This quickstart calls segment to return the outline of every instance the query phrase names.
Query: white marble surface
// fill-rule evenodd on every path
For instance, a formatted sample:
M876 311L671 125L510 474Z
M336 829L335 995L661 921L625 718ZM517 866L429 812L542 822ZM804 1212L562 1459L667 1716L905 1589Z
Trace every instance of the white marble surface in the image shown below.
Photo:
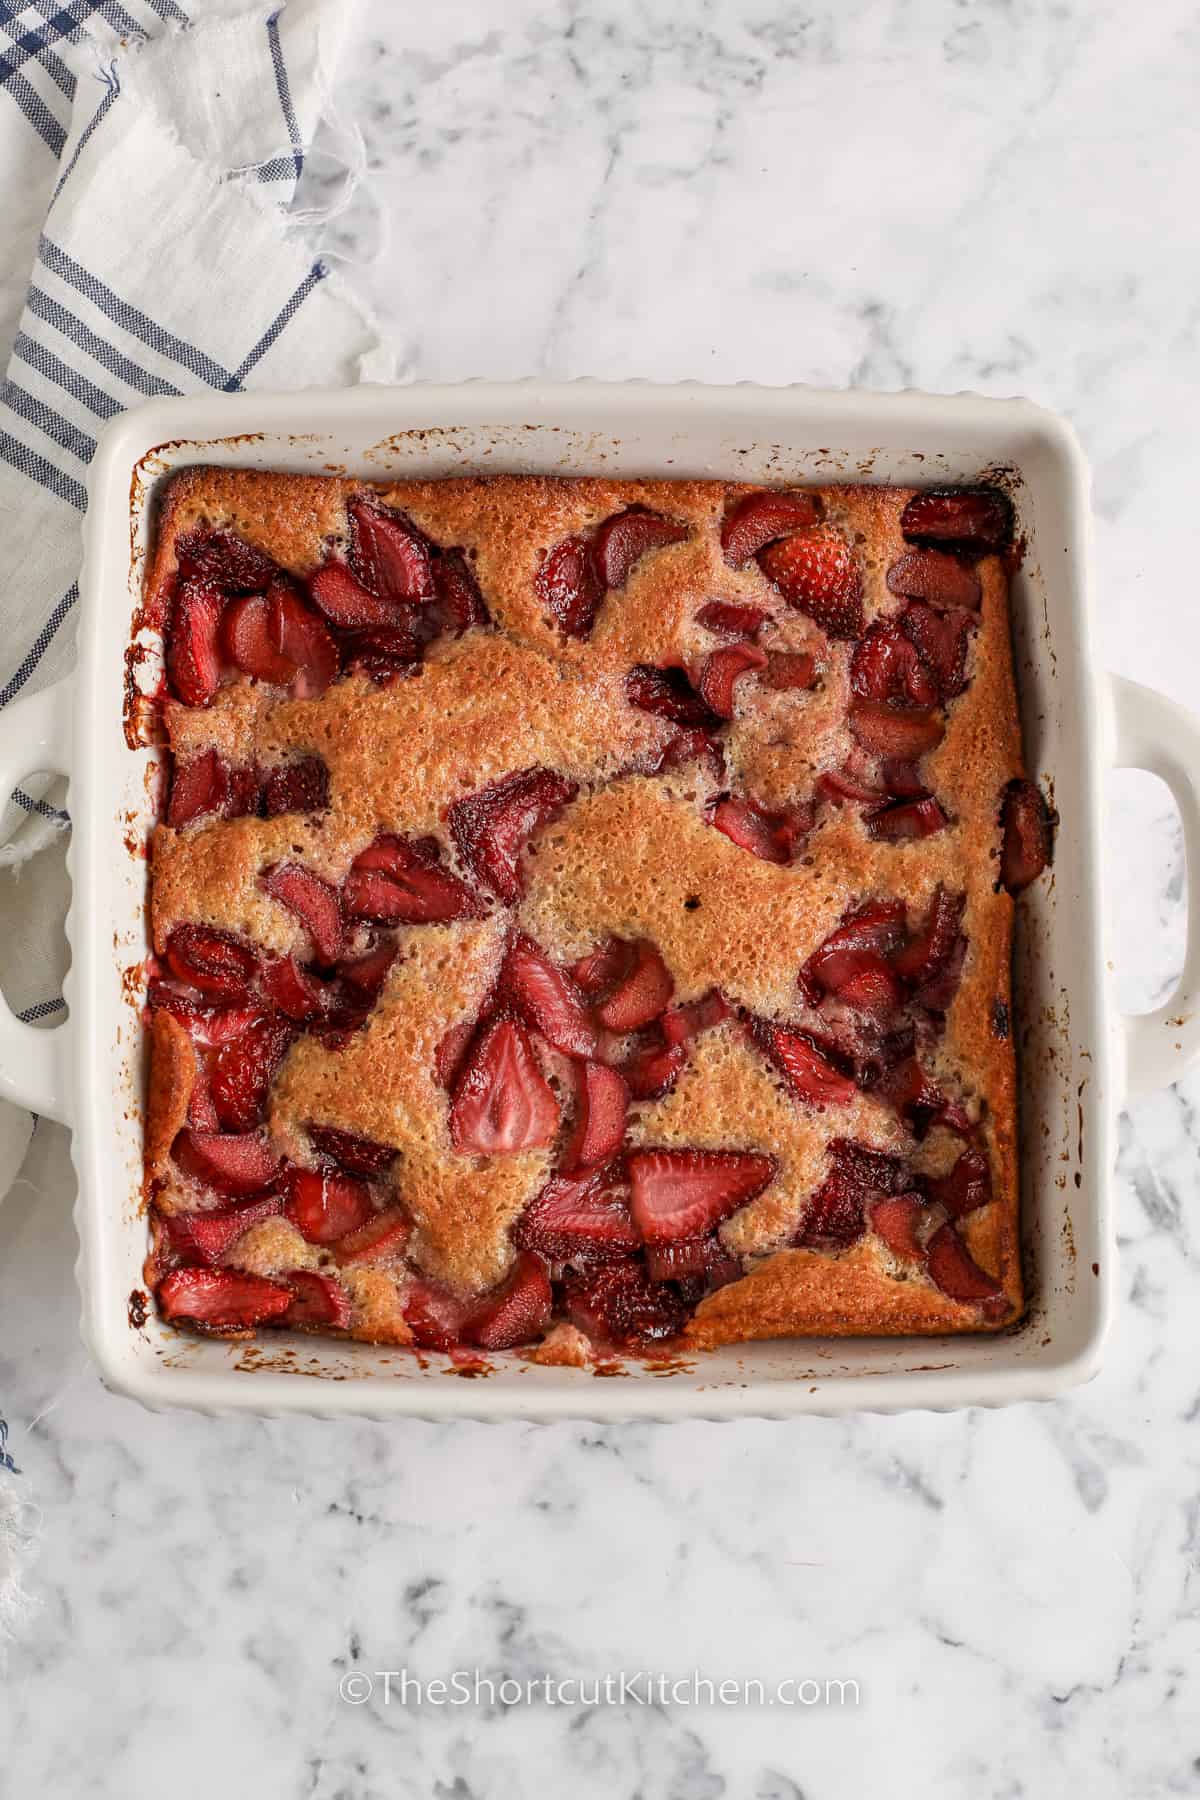
M148 1414L103 1393L78 1347L70 1177L60 1132L40 1129L23 1185L0 1212L0 1387L17 1460L44 1513L45 1545L32 1582L41 1611L10 1663L0 1713L0 1794L105 1797L160 1787L178 1800L224 1793L340 1800L509 1795L847 1800L865 1793L964 1800L1087 1793L1092 1800L1200 1793L1200 1077L1123 1120L1118 1174L1121 1309L1102 1376L1063 1403L994 1413L629 1429L227 1422ZM609 0L442 0L437 6L371 6L344 69L343 104L365 133L372 176L335 240L359 267L410 376L577 374L903 385L1029 394L1071 415L1096 469L1098 640L1107 663L1196 704L1194 408L1200 357L1195 205L1200 37L1186 0L963 3ZM858 1707L406 1707L339 1700L343 1672L405 1667L427 1678L459 1669L584 1677L619 1670L857 1680ZM1134 1006L1165 994L1182 945L1180 844L1161 790L1133 776L1113 784L1108 823L1119 995Z

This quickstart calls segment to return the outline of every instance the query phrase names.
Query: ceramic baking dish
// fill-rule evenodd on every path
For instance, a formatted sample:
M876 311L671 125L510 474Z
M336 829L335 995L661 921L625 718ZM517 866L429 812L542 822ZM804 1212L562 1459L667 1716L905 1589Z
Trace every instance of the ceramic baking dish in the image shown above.
M1164 698L1092 670L1087 585L1087 470L1068 426L1030 403L957 396L586 383L429 386L155 401L111 422L90 470L78 674L0 715L0 778L6 791L33 771L60 770L71 778L69 1022L53 1031L34 1031L0 1007L0 1091L73 1128L84 1336L107 1384L150 1405L332 1415L702 1417L994 1404L1053 1395L1096 1372L1113 1299L1115 1250L1110 1197L1112 1123L1123 1098L1176 1079L1200 1047L1196 994L1200 966L1200 725ZM194 462L375 477L434 476L480 471L711 477L780 484L849 480L937 485L988 476L1010 487L1026 552L1013 589L1017 662L1028 762L1062 814L1053 874L1022 897L1017 974L1025 1240L1032 1304L1026 1321L1005 1335L916 1340L782 1341L725 1348L661 1373L630 1361L625 1380L532 1366L511 1352L483 1379L458 1379L443 1358L302 1337L247 1344L197 1340L168 1331L142 1305L140 965L146 953L144 837L152 821L151 751L129 748L123 730L125 658L157 488L170 472ZM1183 814L1193 901L1184 982L1169 1004L1144 1019L1115 1016L1106 968L1098 835L1100 780L1113 763L1153 769L1169 781Z

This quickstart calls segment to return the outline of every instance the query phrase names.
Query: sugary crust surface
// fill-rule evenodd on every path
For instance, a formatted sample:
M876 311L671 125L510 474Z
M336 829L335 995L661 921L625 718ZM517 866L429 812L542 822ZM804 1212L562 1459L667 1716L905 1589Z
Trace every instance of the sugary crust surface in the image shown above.
M498 477L383 484L374 491L439 544L466 550L496 628L435 642L417 676L378 689L362 674L340 680L320 700L295 700L239 677L201 711L167 703L168 740L181 762L215 746L228 761L266 767L315 754L329 767L330 808L319 813L158 828L153 845L152 927L157 951L185 920L233 931L274 952L304 952L308 938L296 918L262 891L258 877L271 863L294 858L336 884L379 831L436 835L453 861L446 811L457 800L515 770L544 765L579 783L579 796L526 852L519 922L552 956L569 963L610 933L657 943L683 1002L719 985L731 1002L772 1018L795 1014L797 970L853 905L872 895L898 895L919 918L939 885L966 893L967 963L928 1070L947 1094L966 1105L990 1160L994 1202L963 1221L963 1240L1019 1313L1023 1303L1018 1236L1015 1070L1012 1037L995 1035L997 1009L1009 1010L1013 899L997 885L999 794L1023 769L1011 659L1005 567L995 555L978 562L983 607L969 653L970 686L948 708L946 736L924 765L952 825L929 840L896 844L871 841L855 808L825 809L796 864L781 868L748 854L706 823L700 807L717 789L703 765L647 776L673 727L628 703L623 680L633 662L693 668L721 642L695 616L712 599L771 607L763 648L813 651L822 676L815 692L778 692L743 681L726 738L727 784L773 807L792 802L853 749L846 721L850 651L780 600L756 564L735 572L722 559L718 527L726 507L747 489L720 483ZM279 1149L301 1164L313 1162L304 1123L329 1123L396 1147L394 1181L415 1222L410 1260L461 1294L498 1282L511 1261L510 1226L547 1178L549 1152L471 1160L454 1152L433 1053L450 1027L473 1019L496 976L508 915L477 922L410 928L368 1024L338 1051L302 1036L289 1052L273 1085L268 1126ZM912 1334L987 1329L977 1308L954 1303L868 1238L841 1254L784 1248L825 1172L829 1139L848 1136L941 1172L962 1145L943 1131L916 1147L893 1111L866 1095L826 1113L799 1108L731 1025L700 1038L674 1092L633 1112L630 1137L637 1142L767 1150L780 1160L777 1180L721 1229L750 1272L700 1303L687 1335L698 1346L776 1335ZM197 467L174 478L166 497L147 590L151 610L166 603L179 535L197 524L228 527L302 578L347 542L346 500L365 483ZM690 525L689 537L640 560L623 588L608 592L588 640L565 638L543 614L533 576L548 548L634 504ZM911 490L834 486L821 491L825 516L850 538L861 561L867 620L897 610L885 571L906 549L899 517ZM160 1170L187 1105L180 1051L156 1015L147 1160ZM355 1272L353 1334L404 1342L395 1276ZM246 1234L237 1263L269 1274L264 1246Z

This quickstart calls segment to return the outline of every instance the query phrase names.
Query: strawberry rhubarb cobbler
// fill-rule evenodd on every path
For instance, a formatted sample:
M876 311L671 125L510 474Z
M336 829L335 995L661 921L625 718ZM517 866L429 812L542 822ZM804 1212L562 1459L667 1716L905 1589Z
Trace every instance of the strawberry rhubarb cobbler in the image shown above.
M163 503L145 606L165 637L165 730L174 771L153 847L146 1174L152 1238L147 1274L163 1318L195 1331L244 1336L268 1325L439 1350L526 1348L546 1363L776 1336L988 1331L1022 1314L1010 953L1015 894L1047 864L1052 818L1023 768L1009 634L1010 506L997 489L755 489L723 483L502 477L374 483L194 467L172 480Z

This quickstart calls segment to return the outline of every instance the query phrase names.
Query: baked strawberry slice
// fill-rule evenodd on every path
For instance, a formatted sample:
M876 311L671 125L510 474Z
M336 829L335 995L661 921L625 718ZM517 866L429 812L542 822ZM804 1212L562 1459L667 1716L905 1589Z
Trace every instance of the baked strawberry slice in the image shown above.
M498 1016L485 1026L470 1051L457 1081L450 1111L450 1131L455 1150L464 1155L506 1154L550 1145L558 1129L559 1113L555 1095L540 1070L524 1027L514 1017Z
M524 1211L513 1230L514 1242L526 1249L533 1250L553 1264L570 1263L575 1265L629 1255L639 1247L640 1239L630 1214L628 1189L619 1173L609 1170L591 1170L575 1176L554 1176Z
M797 1246L833 1250L848 1248L862 1237L866 1227L866 1208L878 1194L878 1190L861 1182L849 1170L834 1167L811 1197L802 1223L793 1241Z
M921 1229L929 1217L929 1210L921 1194L915 1191L907 1191L897 1195L875 1201L869 1208L868 1217L871 1228L896 1258L908 1262L919 1262L925 1258L920 1235Z
M627 1159L631 1190L631 1213L645 1243L662 1244L704 1235L761 1193L774 1177L778 1165L772 1156L750 1152L655 1148L634 1150Z
M923 661L931 671L941 700L948 700L962 693L967 686L966 665L967 648L971 634L978 622L975 615L962 608L939 610L920 601L909 602L901 621L902 628L917 649Z
M496 1351L511 1348L540 1337L550 1324L553 1297L549 1278L544 1263L530 1251L520 1252L504 1281L475 1304L463 1323L462 1334L466 1340L484 1349Z
M347 1173L372 1178L385 1172L396 1159L399 1151L388 1145L332 1126L309 1123L306 1127L307 1134L314 1148L321 1156L328 1157Z
M462 1328L472 1309L472 1302L461 1298L439 1284L423 1278L414 1278L407 1287L403 1302L403 1313L417 1346L447 1352L461 1341Z
M267 1189L276 1179L280 1170L280 1160L264 1137L254 1132L237 1135L187 1129L179 1133L172 1150L173 1159L184 1172L217 1191L233 1197L249 1195Z
M167 824L178 830L204 814L225 814L230 800L230 772L227 764L215 749L211 749L185 763L175 765L167 813Z
M881 757L915 761L938 745L944 735L945 723L940 712L897 707L888 703L879 703L855 697L850 703L847 719L851 731L858 742L871 753Z
M342 888L342 897L349 916L388 924L446 922L458 919L484 917L487 907L458 876L440 867L403 837L384 834L356 858Z
M839 806L847 803L860 805L879 804L886 796L886 790L872 785L848 770L822 772L816 783L816 791L820 798Z
M583 995L570 975L551 961L530 937L516 932L509 941L498 984L498 995L518 1013L527 1026L537 1030L552 1046L567 1056L585 1059L595 1057L598 1043L596 1027L588 1012Z
M806 492L794 490L765 490L741 497L727 513L721 527L721 542L725 561L732 567L740 569L775 539L810 528L817 523L818 511L814 499Z
M216 1266L249 1228L282 1211L282 1196L272 1194L239 1205L202 1211L177 1213L164 1219L163 1223L170 1244L181 1255L198 1260L207 1266Z
M320 615L306 604L290 582L281 580L272 584L268 594L268 635L273 648L293 666L289 684L294 697L301 699L319 697L338 675L340 658L337 646Z
M931 1014L944 1015L949 1009L958 991L969 944L965 935L960 934L946 959L931 977L913 990L912 1000Z
M677 1336L686 1322L690 1310L675 1286L650 1279L640 1259L630 1258L595 1265L571 1273L566 1280L565 1296L568 1318L594 1342L632 1351L662 1343Z
M697 1278L706 1281L711 1269L725 1260L725 1255L714 1232L702 1237L647 1247L645 1259L647 1272L652 1281L687 1281Z
M308 578L308 591L315 605L328 621L338 629L354 631L377 627L403 627L406 609L402 611L395 603L372 592L359 581L346 564L331 558Z
M563 1166L571 1172L594 1169L608 1163L620 1148L624 1137L626 1113L630 1097L628 1087L618 1071L598 1062L587 1062L580 1068L576 1091L576 1115L574 1127L564 1153Z
M591 552L594 567L602 585L610 590L623 588L635 564L648 553L681 541L689 535L687 527L644 508L632 507L605 520L594 535Z
M789 603L813 619L833 639L854 639L862 635L864 623L860 568L852 550L842 533L831 526L819 525L775 541L759 552L759 565Z
M791 862L798 842L806 833L801 818L783 813L771 813L746 797L727 796L712 804L705 812L709 822L740 848L768 862L785 865Z
M216 693L220 678L220 662L218 641L224 598L218 589L202 580L186 580L180 585L174 604L166 652L166 671L171 688L180 702L191 707L207 707Z
M546 554L535 575L534 584L538 598L559 630L565 635L582 639L589 635L604 594L604 587L593 561L590 542L582 536L571 536L556 545Z
M295 1034L291 1022L272 1014L261 1017L243 1033L221 1047L216 1053L209 1071L209 1091L220 1124L231 1132L251 1131L262 1119L271 1082Z
M606 1029L619 1033L631 1032L649 1024L662 1013L670 1001L674 987L673 980L658 949L646 939L633 942L633 966L596 1008L596 1017Z
M793 1095L802 1102L822 1110L828 1106L847 1104L857 1094L854 1080L838 1065L843 1061L831 1045L824 1044L810 1034L789 1030L769 1021L759 1019L753 1022L752 1035L769 1059L783 1076Z
M177 980L215 998L236 1003L248 999L258 970L258 958L250 948L231 934L214 928L186 923L174 927L167 940L165 954L169 969Z
M767 668L767 655L755 646L742 643L728 646L710 653L701 666L696 685L702 699L718 718L731 719L734 715L734 688L737 681L747 674Z
M909 1055L887 1070L872 1090L878 1098L892 1105L917 1139L925 1137L933 1122L940 1119L946 1105L942 1092L921 1067L915 1055Z
M1052 821L1042 794L1035 784L1026 780L1016 780L1009 783L1004 792L1001 813L1003 836L1001 854L1001 880L1007 890L1015 895L1031 884L1050 862L1052 851Z
M275 900L297 918L309 933L318 963L328 966L335 964L341 955L344 938L344 928L339 894L331 885L313 872L296 863L282 862L271 866L260 875L260 885Z
M769 616L766 610L760 607L714 601L705 604L696 615L698 623L714 633L739 637L754 637Z
M292 955L271 958L264 966L261 979L263 992L273 1005L289 1019L299 1022L306 1022L321 1015L327 1008L331 996L328 987L304 970Z
M870 899L846 916L810 957L804 967L804 977L826 992L837 993L845 982L858 971L863 953L870 953L882 958L889 958L904 941L906 930L906 909L903 901L892 899Z
M967 1304L982 1304L990 1316L1000 1316L1008 1307L997 1281L975 1262L953 1224L947 1221L930 1238L926 1251L928 1272L935 1285L951 1299Z
M658 1098L670 1090L687 1063L687 1051L683 1044L668 1045L659 1032L649 1034L647 1041L639 1045L621 1065L621 1072L632 1097L637 1100Z
M406 625L393 624L354 632L345 639L347 666L351 669L360 669L378 686L384 686L396 679L406 679L417 671L422 651L422 642L416 633Z
M857 644L851 662L851 689L858 699L882 704L891 701L906 706L930 708L936 705L939 697L937 683L931 670L923 660L912 638L902 628L895 618L876 621Z
M956 548L977 555L989 550L997 550L1009 540L1012 530L1012 507L1007 497L996 488L931 490L916 494L906 504L901 517L901 530L906 539L951 544Z
M732 1009L719 990L713 989L696 1001L669 1008L663 1013L660 1023L663 1035L668 1045L679 1045L732 1017Z
M393 939L385 939L376 946L362 955L339 964L338 973L352 988L365 997L372 999L381 991L398 951L398 943Z
M929 548L908 551L889 567L886 578L888 589L897 595L923 601L942 608L960 607L978 612L981 602L981 581L976 571L959 557Z
M291 1288L265 1278L227 1269L181 1268L166 1276L157 1289L160 1311L169 1322L182 1318L215 1334L244 1334L257 1325L281 1318L292 1302Z
M516 904L522 893L520 859L532 835L553 819L576 796L577 784L546 768L535 767L514 773L453 804L449 810L450 826L459 854L471 873L506 904Z
M430 598L436 593L429 541L410 521L363 496L349 501L348 511L352 524L351 560L360 581L385 601L420 602Z
M784 652L772 651L767 653L767 663L761 678L765 686L776 691L792 691L811 690L817 683L817 666L815 657L807 652Z
M680 668L634 665L625 679L625 693L631 705L681 725L708 731L718 726L719 719Z
M224 1042L246 1030L259 1015L258 1007L249 1005L244 1006L207 1004L178 989L160 977L150 980L147 991L147 1004L152 1011L161 1008L171 1012L198 1044L209 1046Z
M292 1291L292 1300L283 1318L283 1324L297 1328L340 1331L349 1329L352 1321L352 1310L349 1298L342 1286L330 1276L317 1271L294 1269L283 1274L283 1280Z
M266 594L252 594L233 601L225 608L220 631L221 647L227 660L252 678L269 684L288 685L296 673L296 666L272 641L269 625L270 605Z
M462 1021L449 1029L438 1043L434 1055L436 1076L439 1084L449 1091L453 1089L458 1073L462 1066L468 1046L475 1034L475 1024L470 1021Z
M360 1226L349 1232L331 1248L338 1265L346 1266L357 1262L378 1261L394 1258L403 1252L411 1235L412 1223L404 1208L392 1206L375 1213Z
M930 1200L942 1204L952 1218L958 1218L989 1203L992 1198L990 1170L987 1157L978 1147L970 1146L962 1152L954 1166L947 1175L940 1177L927 1177L924 1185Z
M228 595L263 591L279 572L278 566L269 555L228 530L201 526L181 535L174 546L180 573L186 579L203 579Z
M886 757L881 760L880 774L886 794L892 798L921 799L927 792L918 764L910 760L894 757Z
M893 965L899 975L909 982L918 985L928 981L940 970L955 948L966 901L965 893L950 891L940 884L931 899L925 918L920 927L894 954Z
M369 1188L361 1181L342 1175L329 1174L293 1167L288 1173L287 1196L284 1212L287 1218L308 1242L329 1246L356 1231L373 1218L375 1212Z
M322 758L313 756L274 769L267 775L263 795L263 805L266 817L276 817L288 812L313 812L327 809L329 802L329 771Z
M872 838L894 842L925 838L943 830L950 822L939 802L930 793L920 797L892 803L863 816L868 833Z
M571 970L572 979L584 994L594 996L612 989L626 978L634 966L635 948L631 942L610 935L594 949L574 964Z

